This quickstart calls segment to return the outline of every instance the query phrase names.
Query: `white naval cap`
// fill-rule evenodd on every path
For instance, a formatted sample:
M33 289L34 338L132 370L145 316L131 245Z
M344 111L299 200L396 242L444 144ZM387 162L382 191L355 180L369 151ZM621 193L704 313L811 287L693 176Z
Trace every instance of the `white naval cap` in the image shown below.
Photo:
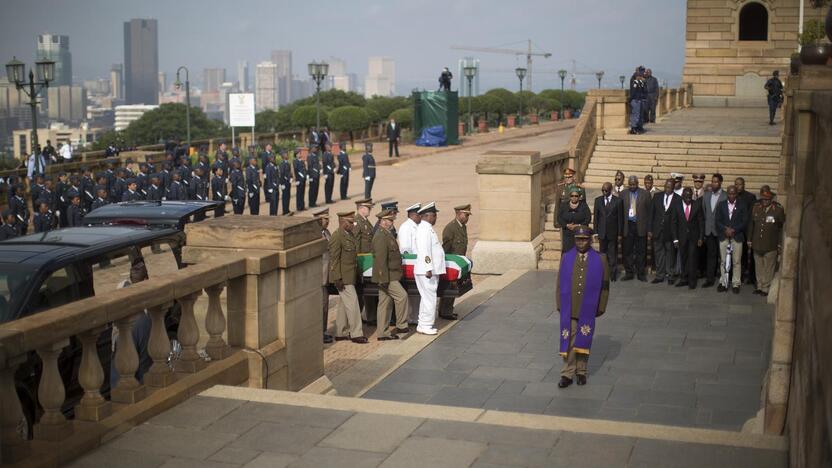
M438 211L435 206L435 202L429 202L421 207L418 212L419 214L423 214L432 212L436 213Z
M416 203L412 205L405 210L407 212L417 211L421 208L421 204L420 203Z

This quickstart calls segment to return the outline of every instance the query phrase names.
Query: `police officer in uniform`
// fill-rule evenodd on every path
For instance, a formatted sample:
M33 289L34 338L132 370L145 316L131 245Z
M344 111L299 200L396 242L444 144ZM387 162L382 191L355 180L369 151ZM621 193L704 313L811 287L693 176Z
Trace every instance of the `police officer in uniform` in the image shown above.
M337 157L338 163L338 167L337 172L340 176L339 190L341 200L346 200L349 198L347 194L349 182L349 177L351 170L351 165L348 154L346 150L346 142L342 141L339 145L340 152Z
M328 287L329 279L329 251L323 253L322 263L323 267L322 278L322 303L323 343L328 344L333 342L333 337L327 333L329 302L329 291ZM314 217L320 222L322 236L328 243L332 237L328 229L329 221L329 208L313 213Z
M39 209L38 213L36 213L33 220L34 232L37 233L48 232L54 227L54 218L49 209L47 201L43 201L38 204Z
M172 200L184 201L188 199L187 189L181 181L181 174L178 172L173 172L173 180L171 184L167 199Z
M273 160L273 156L269 153L265 153L264 174L264 187L266 200L269 205L269 216L276 216L278 212L279 194L278 185L278 172Z
M334 157L331 151L331 146L328 142L325 146L322 158L322 169L324 180L324 187L325 203L328 204L334 203L332 197L334 185L335 165Z
M0 227L0 241L14 238L18 236L18 232L15 226L16 219L14 214L12 214L11 210L7 209L2 212L2 219L3 223Z
M149 201L161 201L163 196L163 190L161 187L159 177L157 174L152 174L149 179L150 181L146 188L146 199Z
M257 159L253 156L248 158L249 164L246 168L245 173L246 184L250 213L252 215L259 215L260 191L260 177L259 170L256 164Z
M373 144L368 142L369 143L365 143L365 153L362 157L363 169L362 177L364 178L365 184L364 194L365 198L372 198L372 189L376 175L376 163L372 153L373 149Z
M131 178L126 181L127 190L123 192L121 201L126 202L137 201L142 199L141 195L137 192L137 184L135 180Z
M754 205L752 211L752 218L747 243L749 248L753 248L757 286L754 293L766 296L769 292L777 262L777 257L782 230L785 220L785 214L782 205L772 200L774 194L768 188L761 190L761 201Z
M354 228L355 212L338 212L339 222L339 227L332 235L329 241L329 279L339 292L340 301L338 306L336 320L335 341L349 340L363 345L369 342L363 335L363 331L359 309L358 296L355 286L359 279L359 273L357 269L358 238L352 234Z
M211 197L213 201L219 201L223 204L214 209L214 217L220 217L225 215L225 202L229 199L227 185L227 179L222 166L216 166L214 170L215 172L214 176L211 180Z
M292 184L292 169L288 159L288 155L286 150L280 150L281 160L278 169L278 187L281 191L282 203L282 214L287 215L290 211L291 186Z
M26 235L28 228L30 213L23 196L24 192L23 187L21 184L14 185L15 191L14 195L10 198L8 203L10 212L14 217L14 225L17 235L21 236Z
M775 125L774 119L775 117L777 108L783 103L783 96L784 86L779 77L779 70L774 70L771 78L765 83L764 88L767 92L767 98L769 109L769 125Z
M70 204L67 208L67 222L69 227L78 227L83 226L82 220L86 213L81 205L80 195L74 194L70 200Z
M305 209L305 199L306 184L308 179L308 175L305 164L301 157L301 149L296 147L294 154L293 166L296 191L295 197L296 201L296 211L300 212Z
M91 207L91 211L106 205L110 203L108 199L108 193L106 187L102 186L98 186L96 194L96 197Z
M442 244L445 255L449 254L465 256L467 254L468 240L467 225L471 212L471 205L468 204L454 207L455 213L455 218L445 226L442 236ZM439 302L439 316L447 320L455 320L459 317L453 312L454 298L446 298L442 297Z
M378 326L377 333L379 341L394 340L399 338L397 334L391 334L388 325L390 321L393 304L395 304L395 320L396 333L408 333L410 329L407 325L408 307L408 295L400 283L403 271L401 255L396 237L392 232L395 215L391 210L387 209L380 212L377 216L379 220L379 228L375 233L372 240L373 266L372 281L378 284Z
M310 147L310 151L307 160L307 173L309 177L309 189L308 193L309 197L309 207L314 209L317 205L317 201L319 188L320 175L321 173L320 164L320 159L318 153L318 144L314 144Z
M234 214L242 215L245 207L246 192L243 174L240 168L240 160L235 158L231 162L231 169L229 178L231 189L231 197L233 210Z

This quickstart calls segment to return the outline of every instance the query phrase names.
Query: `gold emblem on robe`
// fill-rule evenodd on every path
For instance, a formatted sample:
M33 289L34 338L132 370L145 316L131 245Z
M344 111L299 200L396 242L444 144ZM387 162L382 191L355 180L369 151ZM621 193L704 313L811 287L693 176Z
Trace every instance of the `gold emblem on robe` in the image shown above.
M588 336L591 332L592 330L590 326L588 325L583 325L580 330L581 332L584 336Z

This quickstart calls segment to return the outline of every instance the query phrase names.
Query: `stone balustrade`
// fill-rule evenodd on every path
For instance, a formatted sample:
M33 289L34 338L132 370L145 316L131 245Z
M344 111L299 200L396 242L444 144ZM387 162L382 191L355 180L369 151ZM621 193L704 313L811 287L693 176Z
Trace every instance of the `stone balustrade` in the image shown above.
M324 375L321 336L321 256L326 248L317 220L306 218L269 218L244 216L216 218L189 226L189 244L184 253L188 266L172 274L161 276L0 325L0 455L4 464L24 461L35 466L52 466L64 463L98 444L108 431L135 424L212 385L221 384L297 390ZM15 383L15 370L35 353L42 364L36 398L43 411L34 422L32 441L20 437L26 420ZM82 347L78 379L84 395L75 407L73 421L64 416L66 393L58 362L62 352L76 339ZM135 377L140 361L131 333L139 320L151 320L148 353L153 363L140 381ZM110 369L102 367L99 348L114 328L118 334L112 364L120 378L106 399L101 390ZM182 347L180 357L170 366L171 345L165 325L165 315L175 303L182 312L176 336ZM208 237L203 232L223 233L230 229L235 231L218 245L235 248L218 255L207 255L200 242ZM194 306L203 294L207 296L207 313L201 328L195 317ZM197 348L202 328L208 335L205 351L211 360L207 363ZM236 249L235 238L254 247ZM267 239L266 247L250 239Z

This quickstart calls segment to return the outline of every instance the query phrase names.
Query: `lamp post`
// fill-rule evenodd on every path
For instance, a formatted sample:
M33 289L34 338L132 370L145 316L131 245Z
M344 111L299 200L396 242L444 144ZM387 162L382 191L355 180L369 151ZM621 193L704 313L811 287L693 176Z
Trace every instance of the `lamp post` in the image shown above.
M308 70L310 77L316 82L316 129L320 128L320 87L321 83L326 77L328 73L328 69L329 65L325 62L314 62L308 63Z
M470 64L466 64L464 68L464 74L467 79L468 85L468 129L468 134L472 134L473 122L473 118L471 110L472 100L472 82L477 72L477 67Z
M30 70L29 73L28 81L24 81L25 73L25 64L14 57L6 65L6 69L7 77L10 82L14 83L17 90L23 90L25 94L29 97L29 103L31 110L32 127L31 142L32 151L35 155L35 173L43 173L40 162L41 162L37 131L37 101L38 93L43 89L48 87L48 83L54 79L55 62L47 59L41 59L35 62L35 70Z
M560 110L561 118L563 118L564 106L564 82L567 75L567 71L564 69L557 71L561 81L561 108Z
M518 127L521 126L522 121L523 101L523 97L522 93L523 89L523 81L525 77L527 72L526 68L519 67L515 69L516 75L519 79L520 84L519 103L520 108L518 118Z
M625 75L621 75L620 74L619 79L621 85L621 89L624 89L624 83L626 79Z
M189 79L189 72L188 68L184 66L180 66L177 70L176 75L176 80L174 84L177 90L182 87L182 83L180 80L180 71L184 70L185 76L185 84L184 82L186 96L185 100L186 108L186 125L187 147L187 157L190 157L191 143L190 118L190 102Z
M598 81L598 89L601 89L601 85L603 77L605 73L603 70L601 71L596 72L596 77Z

